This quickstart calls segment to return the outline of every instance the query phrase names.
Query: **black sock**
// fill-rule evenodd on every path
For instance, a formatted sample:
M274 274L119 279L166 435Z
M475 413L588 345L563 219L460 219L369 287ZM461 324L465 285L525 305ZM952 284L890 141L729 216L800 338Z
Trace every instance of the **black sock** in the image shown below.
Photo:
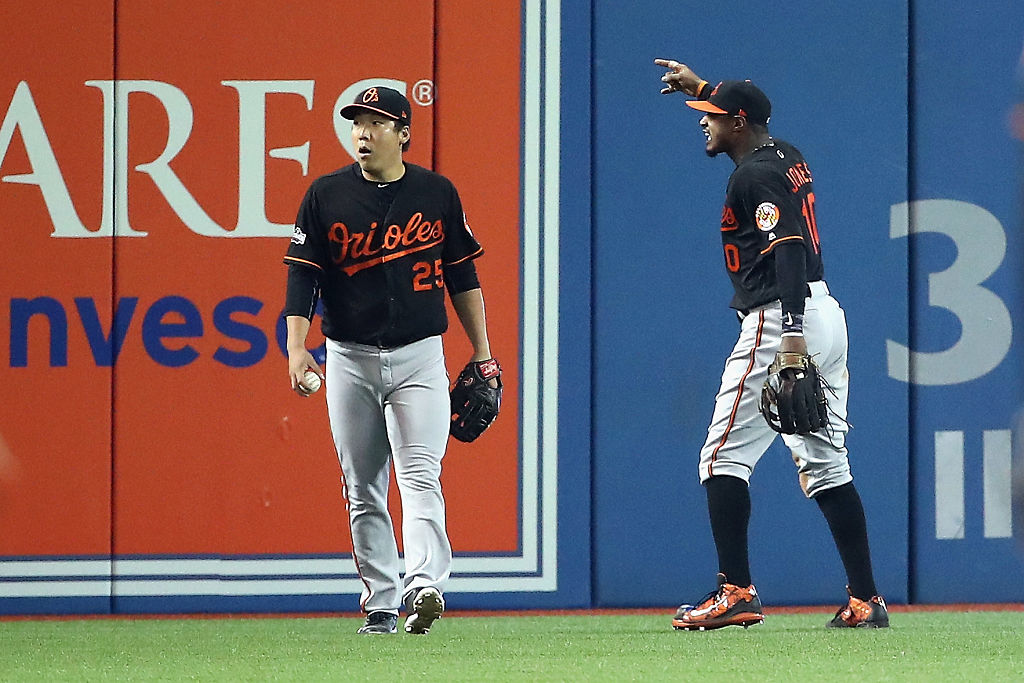
M744 587L751 584L748 554L748 529L751 507L748 484L740 478L729 476L713 476L704 483L706 490L711 527L718 555L719 571L725 575L728 583Z
M864 509L855 485L851 482L841 486L825 490L813 497L825 517L829 526L848 578L850 594L859 599L867 600L877 594L871 564Z

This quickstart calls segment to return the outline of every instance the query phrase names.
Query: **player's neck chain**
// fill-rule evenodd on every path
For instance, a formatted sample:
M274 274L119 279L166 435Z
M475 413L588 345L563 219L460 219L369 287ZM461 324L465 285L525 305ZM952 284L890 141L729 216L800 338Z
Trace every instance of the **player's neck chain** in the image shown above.
M766 141L757 146L752 149L750 153L752 154L762 149L775 146L775 142L773 138L769 137Z

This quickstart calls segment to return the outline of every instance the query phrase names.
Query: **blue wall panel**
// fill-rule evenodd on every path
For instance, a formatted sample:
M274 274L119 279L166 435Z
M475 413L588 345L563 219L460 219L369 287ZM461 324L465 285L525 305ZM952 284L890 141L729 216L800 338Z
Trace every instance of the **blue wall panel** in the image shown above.
M827 280L846 310L851 334L851 462L867 510L878 583L891 602L907 600L908 512L908 386L887 376L886 338L907 339L907 244L889 239L890 207L907 198L907 8L904 2L868 2L854 8L801 1L788 4L785 12L737 12L734 6L699 3L662 4L648 0L630 4L594 3L594 390L594 600L600 606L665 605L695 598L713 586L716 561L696 466L722 368L738 329L728 304L732 291L722 263L718 218L732 164L727 158L706 159L697 114L683 105L683 95L661 96L655 57L674 58L692 65L705 79L751 78L769 94L774 106L771 132L801 147L814 173ZM752 479L751 570L767 604L843 602L845 577L817 506L802 497L788 453L779 443L765 457Z
M912 598L919 602L1007 601L1024 599L1022 556L1010 537L1008 488L1010 455L1008 440L1015 413L1021 405L1021 345L1012 338L1009 320L1019 320L1022 310L1020 279L1022 244L1018 174L1019 147L1013 143L1007 121L1017 90L1024 13L1019 2L949 5L915 2L913 11L911 119L913 174L911 191L919 233L910 238L914 319L911 347L925 354L947 353L936 371L927 355L912 365L914 417Z

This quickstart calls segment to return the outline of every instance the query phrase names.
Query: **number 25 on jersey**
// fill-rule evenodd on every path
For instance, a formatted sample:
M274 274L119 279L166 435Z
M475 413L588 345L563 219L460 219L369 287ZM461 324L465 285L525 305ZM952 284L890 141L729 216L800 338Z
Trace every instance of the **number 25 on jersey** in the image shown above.
M437 259L431 264L428 262L418 262L413 265L413 287L414 291L426 291L435 287L439 288L443 287L443 276L442 263L441 259Z

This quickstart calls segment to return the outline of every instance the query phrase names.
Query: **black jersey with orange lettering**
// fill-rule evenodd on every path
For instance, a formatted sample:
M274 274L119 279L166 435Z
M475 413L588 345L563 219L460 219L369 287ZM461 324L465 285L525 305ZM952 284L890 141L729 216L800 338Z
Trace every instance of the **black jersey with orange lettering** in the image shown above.
M322 324L324 336L336 340L392 348L445 332L448 324L444 298L443 268L481 256L483 251L467 225L457 190L446 177L408 162L402 179L389 183L367 181L356 163L319 178L311 184L299 209L294 232L284 260L287 265L309 267L317 272L323 309Z
M733 284L735 293L730 306L741 311L763 305L780 298L774 251L778 245L789 242L800 242L805 249L807 282L823 279L823 266L815 216L812 178L806 162L799 150L783 140L771 139L757 148L739 163L729 180L721 221L721 232L726 266Z

